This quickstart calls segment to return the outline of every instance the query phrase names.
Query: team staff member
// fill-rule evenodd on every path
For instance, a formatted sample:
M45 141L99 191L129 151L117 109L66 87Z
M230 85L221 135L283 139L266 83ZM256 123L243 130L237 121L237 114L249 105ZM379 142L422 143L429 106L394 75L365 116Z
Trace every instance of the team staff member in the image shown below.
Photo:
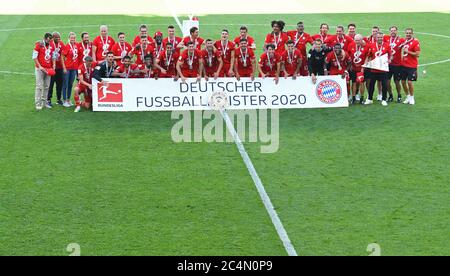
M401 71L402 85L408 98L404 101L404 105L405 104L415 105L414 92L414 87L413 82L417 81L417 74L418 60L421 51L420 44L419 40L414 37L414 32L412 28L407 28L405 31L405 35L406 41L401 45L402 53L402 61L401 63L402 67Z
M309 52L308 65L308 69L311 74L312 80L314 84L317 80L317 76L323 76L327 74L328 74L326 65L325 60L329 50L328 48L324 48L323 45L322 40L319 38L314 41L313 47Z
M54 50L54 54L56 59L55 75L51 77L51 80L49 88L47 101L47 105L52 106L53 89L56 83L57 105L63 105L62 99L62 89L64 77L62 62L62 52L65 46L63 42L61 41L61 37L59 32L53 32L52 37L53 35L53 41L49 42Z
M76 42L76 34L70 31L69 36L69 43L66 44L64 49L62 53L62 61L64 76L62 91L62 95L64 103L63 104L64 107L72 107L71 98L72 90L74 81L77 76L78 67L79 67L78 61L79 61L78 45Z
M51 106L47 105L47 96L51 79L50 70L55 70L56 66L56 57L54 54L54 50L50 43L53 37L51 33L46 33L42 41L38 41L35 45L32 57L35 63L36 86L35 93L35 106L37 110L42 110L45 104L46 108L51 108Z
M105 24L100 27L100 35L95 38L92 45L93 58L94 62L103 62L108 52L111 52L113 46L114 46L115 42L113 38L108 35L108 28Z
M365 45L364 47L363 36L359 34L357 34L354 39L355 43L350 46L348 54L350 55L351 61L352 63L350 71L350 79L352 83L352 98L351 103L355 104L357 100L358 100L356 96L358 91L360 91L360 96L359 100L361 104L364 103L364 91L365 93L364 76L365 70L362 66L366 59L367 55L369 51L369 46Z
M106 55L106 61L102 63L97 65L95 68L93 77L99 82L103 82L103 78L111 78L113 73L117 66L116 65L114 61L114 53L109 51Z

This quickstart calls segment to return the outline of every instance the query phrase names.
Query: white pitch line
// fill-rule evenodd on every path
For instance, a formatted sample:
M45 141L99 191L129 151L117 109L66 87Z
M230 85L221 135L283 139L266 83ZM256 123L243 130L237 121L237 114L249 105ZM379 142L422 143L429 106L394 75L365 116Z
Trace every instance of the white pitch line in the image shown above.
M0 71L0 74L6 74L21 75L33 76L35 75L34 73L20 72L4 71Z
M420 64L419 67L427 66L431 65L440 64L448 62L450 62L450 59L445 60L436 62L435 62L423 64Z
M288 235L268 195L256 171L250 158L243 145L241 140L238 135L226 111L221 111L221 114L233 138L243 160L252 178L257 189L261 199L269 215L281 241L282 241L283 245L289 256L298 256L296 251L290 240Z

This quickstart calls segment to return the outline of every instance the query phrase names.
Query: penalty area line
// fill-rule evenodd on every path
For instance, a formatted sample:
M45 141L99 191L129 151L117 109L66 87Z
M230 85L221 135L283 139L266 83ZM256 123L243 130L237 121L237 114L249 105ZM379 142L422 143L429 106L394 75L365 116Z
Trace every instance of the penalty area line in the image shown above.
M244 147L241 140L234 127L234 126L225 110L220 110L221 114L226 124L229 131L233 138L243 160L253 180L258 192L261 199L262 200L266 210L267 211L276 230L278 235L282 242L285 249L289 256L298 256L296 251L290 240L288 235L273 205L263 185L261 180L258 175L249 156Z

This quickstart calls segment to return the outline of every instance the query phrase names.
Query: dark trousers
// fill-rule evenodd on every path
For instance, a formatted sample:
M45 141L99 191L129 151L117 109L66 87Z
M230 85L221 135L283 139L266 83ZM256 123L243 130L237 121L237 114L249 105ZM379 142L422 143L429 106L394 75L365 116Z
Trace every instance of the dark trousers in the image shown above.
M53 96L53 90L56 83L56 88L57 100L61 100L62 94L63 81L64 77L63 69L56 69L56 73L55 75L51 77L51 80L48 93L48 98L46 99L50 102Z
M387 72L379 73L372 72L371 75L369 86L369 95L368 99L373 101L373 96L375 88L376 81L380 81L382 85L382 100L385 101L387 100L388 80L388 74Z

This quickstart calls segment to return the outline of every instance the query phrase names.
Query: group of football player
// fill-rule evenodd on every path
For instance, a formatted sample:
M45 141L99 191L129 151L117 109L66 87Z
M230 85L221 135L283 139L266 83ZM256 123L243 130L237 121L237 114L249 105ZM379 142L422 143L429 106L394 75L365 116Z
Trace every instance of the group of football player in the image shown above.
M285 23L280 20L271 22L272 31L265 37L263 52L257 62L255 54L256 47L255 39L249 35L247 27L242 26L238 37L230 41L229 30L223 29L219 40L205 39L200 37L198 28L194 27L190 29L190 35L183 38L176 36L175 26L168 26L167 38L159 31L150 37L147 25L140 25L138 34L131 44L127 42L125 33L121 32L117 34L117 43L109 34L107 25L100 26L100 34L91 43L89 34L85 32L81 34L81 41L77 43L77 36L74 32L69 33L67 45L63 43L59 32L46 33L43 40L37 42L33 52L33 59L35 63L36 81L35 103L37 110L52 108L53 89L56 85L57 104L66 107L71 107L72 89L74 92L75 112L79 112L82 106L89 109L92 102L92 78L102 82L107 78L173 78L184 82L187 78L206 79L224 77L235 77L238 81L242 77L254 79L255 75L263 78L272 77L277 84L280 78L307 76L315 83L318 76L331 75L339 75L346 79L350 103L373 104L375 87L379 88L377 100L384 106L394 101L393 89L391 83L393 78L396 89L397 102L415 105L413 82L417 80L418 58L420 54L420 43L414 36L413 28L406 28L404 38L400 37L397 26L392 26L389 30L389 34L384 34L379 27L373 27L369 37L358 34L355 23L347 25L347 35L344 26L336 26L336 34L329 34L329 24L321 24L319 34L311 35L306 33L304 23L299 21L295 30L285 31ZM390 71L365 68L365 64L372 60L387 56ZM367 88L369 96L364 100L364 93ZM80 101L80 94L84 94L84 101ZM72 88L76 78L78 84ZM402 89L406 98L402 100ZM308 43L312 48L307 51Z

